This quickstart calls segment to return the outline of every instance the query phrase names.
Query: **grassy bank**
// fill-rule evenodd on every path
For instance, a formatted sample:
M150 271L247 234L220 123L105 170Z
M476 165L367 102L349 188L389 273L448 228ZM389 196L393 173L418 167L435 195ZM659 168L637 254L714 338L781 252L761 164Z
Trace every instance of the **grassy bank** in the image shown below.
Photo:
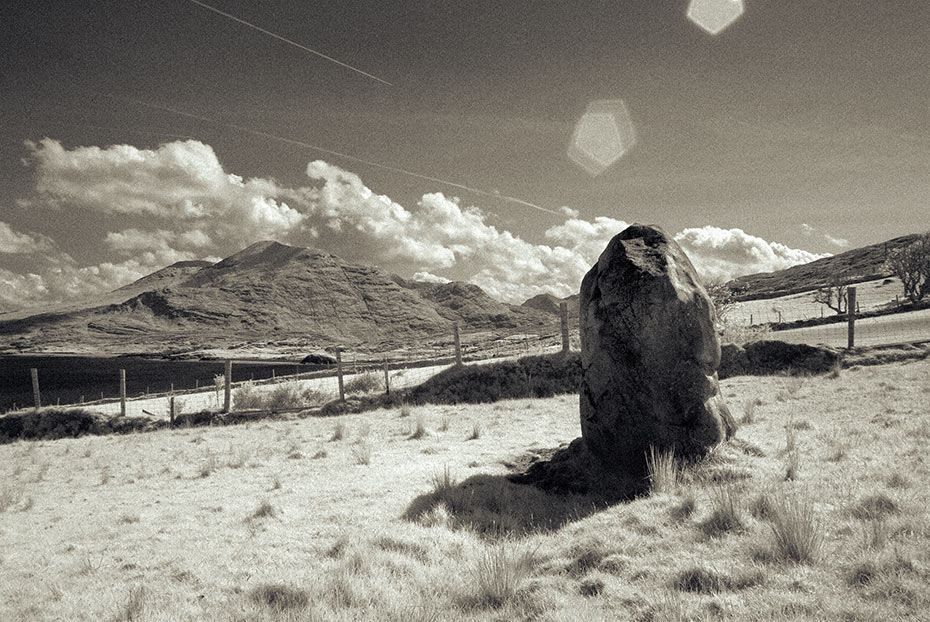
M0 445L0 619L141 620L875 620L919 619L930 606L925 585L930 581L930 476L925 449L930 437L930 413L920 400L930 382L930 361L844 369L839 376L735 378L721 382L728 403L743 422L736 439L693 470L659 469L654 494L606 508L593 498L551 496L508 482L509 465L524 465L579 433L575 396L501 401L497 404L392 408L334 418L252 422L244 425Z

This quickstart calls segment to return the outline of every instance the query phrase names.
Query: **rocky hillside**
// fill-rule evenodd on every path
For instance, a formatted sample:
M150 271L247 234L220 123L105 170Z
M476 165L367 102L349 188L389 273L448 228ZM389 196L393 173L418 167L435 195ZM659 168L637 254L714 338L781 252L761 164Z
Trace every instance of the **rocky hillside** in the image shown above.
M916 239L917 233L895 238L885 242L854 249L832 256L772 273L762 273L744 276L730 281L728 285L739 301L774 298L816 289L825 286L837 277L846 282L859 282L883 278L890 275L883 266L887 252L909 244Z
M524 307L534 309L556 316L560 315L560 305L563 301L568 303L568 311L570 319L579 317L579 306L580 296L576 294L564 298L560 298L551 294L545 293L534 296L521 304Z
M167 267L107 295L96 304L54 310L42 314L0 320L0 333L14 350L83 351L87 349L68 346L92 344L101 351L151 351L153 346L175 351L225 343L294 336L319 345L396 343L451 334L453 322L460 322L464 329L525 328L546 324L551 319L542 312L497 302L473 284L453 283L440 285L406 282L375 267L348 263L335 256L318 250L288 246L274 242L260 242L213 265L207 262L186 262Z

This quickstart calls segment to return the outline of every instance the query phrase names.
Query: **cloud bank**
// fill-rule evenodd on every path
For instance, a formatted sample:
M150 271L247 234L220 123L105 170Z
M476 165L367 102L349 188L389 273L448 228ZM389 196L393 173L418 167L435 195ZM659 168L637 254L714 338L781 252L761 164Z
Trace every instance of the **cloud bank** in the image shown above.
M307 164L307 184L289 188L271 179L242 177L226 171L211 147L195 140L175 141L147 151L127 145L65 149L58 141L47 139L26 145L37 177L34 192L19 203L39 211L74 210L106 214L113 228L88 243L106 250L115 261L83 266L43 234L17 231L10 224L0 221L0 307L8 309L42 303L57 302L111 290L176 261L227 256L258 240L274 239L284 243L316 247L351 260L378 265L406 276L442 283L455 273L500 299L517 303L545 291L562 297L577 292L582 278L611 238L629 224L606 216L585 221L577 211L563 207L564 221L546 230L541 241L530 242L516 233L495 227L480 209L438 192L425 194L409 208L369 189L358 175L318 159ZM683 230L674 236L705 278L726 279L748 273L776 270L822 257L734 230L708 226ZM3 266L3 256L32 254L36 270L24 274Z

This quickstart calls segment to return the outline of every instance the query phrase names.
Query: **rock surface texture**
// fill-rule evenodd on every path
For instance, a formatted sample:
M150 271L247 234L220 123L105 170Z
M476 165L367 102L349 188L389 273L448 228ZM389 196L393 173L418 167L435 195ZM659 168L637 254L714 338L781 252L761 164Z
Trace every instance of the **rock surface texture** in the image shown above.
M580 391L581 433L587 450L607 469L633 476L645 474L645 456L651 445L660 450L673 449L678 456L697 457L733 434L736 426L720 394L716 370L720 362L720 348L714 328L714 311L711 301L698 280L692 264L674 240L656 227L633 225L613 238L582 282L580 306L582 353L582 380Z

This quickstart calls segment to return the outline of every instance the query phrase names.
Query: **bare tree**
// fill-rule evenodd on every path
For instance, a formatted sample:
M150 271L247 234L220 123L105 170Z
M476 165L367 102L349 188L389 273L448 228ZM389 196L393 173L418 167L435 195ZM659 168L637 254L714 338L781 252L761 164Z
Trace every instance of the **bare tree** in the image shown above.
M847 286L838 276L834 276L829 284L825 287L818 288L813 301L826 305L829 308L834 310L838 314L842 314L846 313L847 301Z
M722 324L725 320L726 315L736 307L737 303L732 291L725 282L718 280L714 280L705 284L705 289L714 305L717 323Z
M917 237L915 241L905 247L889 251L886 260L886 267L901 280L904 290L904 295L913 303L918 302L930 293L930 231Z

